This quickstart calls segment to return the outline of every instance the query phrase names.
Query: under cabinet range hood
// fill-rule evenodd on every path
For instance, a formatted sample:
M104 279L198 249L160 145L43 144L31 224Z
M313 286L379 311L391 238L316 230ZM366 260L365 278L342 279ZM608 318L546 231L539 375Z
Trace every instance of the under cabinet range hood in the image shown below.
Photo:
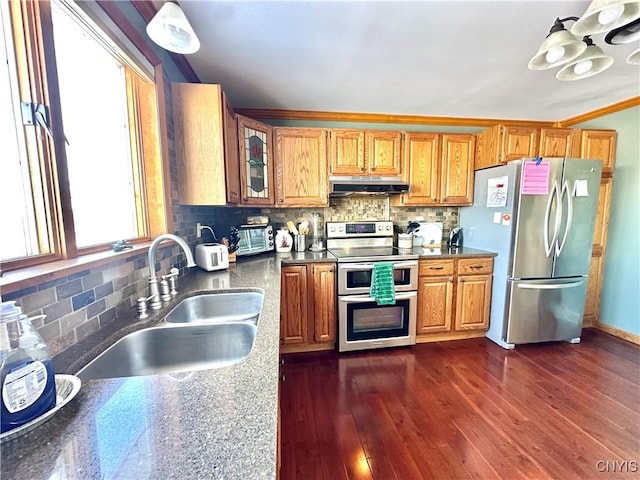
M385 195L405 193L409 191L409 185L402 181L401 177L397 176L329 176L330 192L330 196L334 197L352 195Z

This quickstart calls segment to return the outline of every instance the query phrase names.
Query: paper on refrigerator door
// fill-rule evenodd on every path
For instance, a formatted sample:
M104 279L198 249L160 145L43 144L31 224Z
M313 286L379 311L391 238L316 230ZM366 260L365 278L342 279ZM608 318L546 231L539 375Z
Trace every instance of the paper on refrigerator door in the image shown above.
M506 206L507 200L508 180L508 176L501 176L501 177L488 178L487 202L486 207L502 207Z
M524 161L523 174L521 186L521 193L524 195L549 195L550 163L542 161Z
M574 187L574 196L577 197L587 197L589 196L588 189L588 181L586 180L576 180Z

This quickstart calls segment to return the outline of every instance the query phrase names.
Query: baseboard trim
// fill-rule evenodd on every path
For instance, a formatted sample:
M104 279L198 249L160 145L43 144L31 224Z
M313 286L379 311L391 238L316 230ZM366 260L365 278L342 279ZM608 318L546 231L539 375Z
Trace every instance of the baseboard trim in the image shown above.
M484 337L486 333L485 331L471 331L467 332L458 332L454 333L448 332L438 333L419 335L416 336L416 343L425 343L445 341L458 340L468 339L475 338Z
M311 352L334 350L336 349L336 343L320 343L318 344L298 344L280 345L280 354L300 353Z
M640 336L625 331L599 322L595 322L592 327L602 331L640 346Z

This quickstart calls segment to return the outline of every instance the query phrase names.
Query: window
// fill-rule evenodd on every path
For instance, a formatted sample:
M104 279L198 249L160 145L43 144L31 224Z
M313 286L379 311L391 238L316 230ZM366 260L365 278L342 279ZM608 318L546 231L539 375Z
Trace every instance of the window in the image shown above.
M157 96L153 67L139 65L82 10L70 0L39 1L11 0L0 5L2 25L2 70L0 74L0 128L9 134L2 144L2 186L0 190L0 220L3 232L11 232L0 243L0 259L3 271L106 249L117 240L143 241L156 234L166 232L168 212L164 192L157 103L163 98Z

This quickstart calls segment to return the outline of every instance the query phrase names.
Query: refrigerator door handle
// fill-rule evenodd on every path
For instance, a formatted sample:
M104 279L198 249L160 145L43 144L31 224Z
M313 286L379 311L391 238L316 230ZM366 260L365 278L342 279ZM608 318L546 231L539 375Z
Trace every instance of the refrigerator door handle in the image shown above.
M554 197L555 196L560 194L558 183L556 180L553 184L548 200L545 215L543 231L544 240L546 257L549 258L557 242L559 226L561 217L561 202L558 202L558 207L556 211L553 238L549 243L549 219Z
M518 283L516 288L525 289L532 289L541 290L556 289L571 288L579 286L583 284L584 280L579 281L570 283L552 284L546 284L524 283Z
M556 243L556 256L559 257L566 243L568 235L571 229L573 216L573 202L572 193L569 189L568 181L565 180L560 197L559 202L561 204L563 204L563 199L566 192L567 202L567 223L565 229L564 235L560 244L559 239Z

